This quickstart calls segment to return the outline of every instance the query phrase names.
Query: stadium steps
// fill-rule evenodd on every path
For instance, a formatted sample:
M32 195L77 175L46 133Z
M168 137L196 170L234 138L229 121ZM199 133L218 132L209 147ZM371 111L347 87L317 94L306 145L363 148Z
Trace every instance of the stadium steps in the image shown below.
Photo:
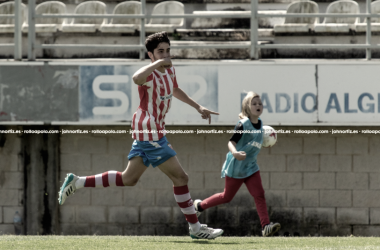
M234 10L208 11L193 11L193 14L204 15L205 18L195 18L191 24L191 28L240 28L250 28L250 18L207 18L211 14L251 14L251 11L243 10L239 8ZM284 23L285 18L281 17L268 17L264 18L259 18L258 22L259 28L273 28L276 24L280 24ZM258 13L263 14L285 14L287 10L266 10L262 11L258 11Z
M181 42L185 44L191 42L206 42L210 44L218 44L224 42L250 42L250 22L248 18L242 19L220 18L216 22L208 18L186 19L183 26L170 30L170 36L173 42ZM340 43L354 44L365 43L365 33L347 32L323 32L319 33L311 32L275 33L276 25L285 23L285 18L260 18L258 36L261 43L282 44L293 44L297 43L308 44ZM52 32L40 32L36 29L36 44L139 44L139 25L135 23L135 27L125 32L122 27L112 26L111 20L107 20L107 24L111 24L108 31L99 27L95 30L79 32L63 32L59 30ZM303 49L269 49L263 48L260 55L264 58L363 58L366 50ZM83 50L73 49L57 49L55 50L36 50L37 58L45 58L49 59L60 58L68 59L73 58L139 58L138 51L125 51L118 49ZM221 11L229 13L236 11L243 11L249 13L250 0L195 0L193 1L181 1L185 6L185 13L202 13L206 15L213 11ZM179 50L178 57L183 58L222 59L249 59L249 49L227 49L223 48L213 49L190 49ZM285 13L287 7L291 1L287 0L260 0L259 3L264 3L259 13ZM63 1L67 8L67 13L73 13L76 7L86 1L76 0ZM112 13L116 6L123 1L115 1L103 1L106 5L106 13ZM13 58L13 49L5 48L0 48L0 58ZM0 43L10 43L13 39L13 33L0 33ZM318 4L320 13L325 13L326 8L332 1L319 0ZM148 15L160 1L147 1L147 11ZM24 32L23 39L23 57L27 57L27 38ZM374 44L380 43L380 36L372 36ZM363 12L363 3L359 3L361 12ZM373 57L377 57L378 53L374 50ZM153 32L147 28L147 35ZM37 1L38 4L46 1ZM73 22L66 20L68 24ZM98 26L103 27L100 22Z
M203 41L202 44L205 45L211 45L218 46L218 48L213 48L189 49L191 48L172 49L172 54L178 59L210 59L215 60L238 59L250 59L250 48L242 48L236 49L228 48L222 48L221 46L229 45L233 44L236 45L249 46L251 42L224 42L222 43L214 41ZM193 41L173 41L172 44L174 46L179 46L184 47L191 44L199 44L199 42ZM259 41L258 44L271 44L271 41ZM268 54L262 55L262 53L259 49L259 57L271 57ZM268 51L265 53L273 53L272 51Z
M188 41L250 41L250 29L177 29L177 33L172 35L177 39ZM273 41L274 38L273 29L258 29L258 35L260 40L267 41Z

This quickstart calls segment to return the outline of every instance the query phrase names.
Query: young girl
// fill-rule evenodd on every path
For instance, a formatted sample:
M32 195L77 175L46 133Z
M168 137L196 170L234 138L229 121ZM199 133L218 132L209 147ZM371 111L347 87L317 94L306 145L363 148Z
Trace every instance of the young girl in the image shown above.
M242 103L242 111L239 115L240 120L236 126L234 131L241 131L243 133L235 132L228 143L228 147L230 151L223 166L221 174L222 178L225 178L225 188L223 193L217 193L202 201L198 199L194 201L195 208L198 216L206 209L222 204L230 202L244 182L250 193L254 198L257 210L262 226L262 236L271 236L277 232L281 227L279 223L270 223L269 220L264 192L262 185L259 169L257 162L257 156L260 151L262 144L264 131L262 127L262 122L259 117L263 111L262 103L259 95L253 92L249 92L244 99Z

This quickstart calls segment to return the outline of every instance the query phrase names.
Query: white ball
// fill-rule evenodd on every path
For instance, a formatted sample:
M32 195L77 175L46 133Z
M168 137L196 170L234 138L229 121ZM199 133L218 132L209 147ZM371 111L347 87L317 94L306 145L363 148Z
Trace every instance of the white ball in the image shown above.
M275 130L271 127L266 125L263 126L264 132L263 141L262 146L265 147L272 147L277 141L277 134Z

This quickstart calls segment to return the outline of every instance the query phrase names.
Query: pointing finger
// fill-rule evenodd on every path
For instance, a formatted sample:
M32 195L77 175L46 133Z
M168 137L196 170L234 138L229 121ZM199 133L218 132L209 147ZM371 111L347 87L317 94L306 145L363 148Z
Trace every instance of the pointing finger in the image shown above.
M214 114L219 115L219 113L214 111L207 110L210 114Z

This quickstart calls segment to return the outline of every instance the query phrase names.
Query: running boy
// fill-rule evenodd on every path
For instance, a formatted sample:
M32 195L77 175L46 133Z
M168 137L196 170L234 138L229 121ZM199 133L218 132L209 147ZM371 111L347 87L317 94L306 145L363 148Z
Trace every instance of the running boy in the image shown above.
M242 111L239 115L240 120L234 129L237 131L249 131L251 132L234 133L227 145L230 151L227 155L227 158L223 166L221 175L225 180L225 188L223 193L217 193L202 201L198 199L194 201L195 208L198 216L206 209L222 204L230 202L244 182L250 193L254 198L257 210L262 227L262 236L271 236L277 232L281 227L279 223L270 223L263 189L258 165L257 164L257 156L260 151L262 144L264 131L262 127L262 122L259 117L263 111L262 103L259 95L253 92L249 92L244 99L242 105Z
M197 103L178 87L174 68L172 65L170 53L170 41L165 31L147 37L145 44L149 56L151 60L151 64L143 67L136 72L133 76L134 83L138 85L138 89L140 98L140 105L134 114L132 120L133 137L135 140L132 145L132 148L128 156L129 162L125 172L110 171L92 176L83 177L79 177L73 174L68 174L63 184L59 193L59 203L62 205L68 197L80 188L87 187L130 186L134 186L150 164L155 168L156 166L173 181L174 191L174 197L189 224L190 236L197 239L213 239L222 235L224 230L210 228L199 223L193 203L187 186L188 180L188 176L182 168L176 156L176 153L167 140L165 134L165 117L170 108L173 96L195 108L201 115L202 119L208 119L211 124L211 114L219 114L203 107Z

